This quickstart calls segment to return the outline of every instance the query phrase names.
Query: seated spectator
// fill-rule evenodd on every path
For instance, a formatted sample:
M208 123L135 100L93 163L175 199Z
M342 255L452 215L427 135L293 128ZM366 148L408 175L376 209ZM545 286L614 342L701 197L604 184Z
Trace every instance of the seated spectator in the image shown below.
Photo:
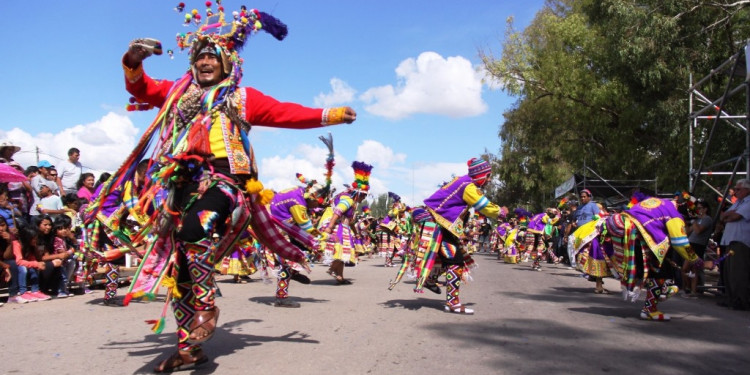
M22 303L49 300L51 298L40 291L40 280L39 275L46 267L45 263L38 258L37 250L38 236L38 229L33 226L27 226L19 230L20 246L14 246L14 251L18 272L18 296L21 300L12 301L18 303Z
M101 174L94 187L95 190L103 183L107 181L111 176L111 174L107 172L105 172Z
M62 199L63 204L66 209L65 216L69 217L72 223L71 227L75 229L73 231L74 233L76 228L80 228L82 224L82 217L81 202L84 201L88 202L83 198L79 198L78 195L71 193L65 195Z
M3 272L1 278L7 278L6 282L10 281L9 290L9 303L24 303L28 302L20 298L16 298L18 295L18 268L16 264L14 249L14 246L18 247L20 252L20 244L9 231L9 229L6 221L0 220L0 251L2 251L2 264Z
M71 227L72 221L68 216L62 215L54 220L53 227L53 232L55 236L53 245L54 249L54 254L60 256L63 263L59 286L57 292L57 298L64 298L70 296L69 288L71 277L76 268L77 264L75 257L77 242L71 231Z
M42 215L35 220L37 231L37 258L46 264L40 275L40 290L44 293L51 296L57 296L60 290L63 278L63 267L65 261L70 255L62 249L55 249L55 240L56 236L53 232L53 223L52 218L48 215Z
M63 206L61 198L58 196L53 194L52 189L55 185L52 181L46 181L45 183L41 184L39 189L40 199L37 209L42 215L50 215L54 218L69 211L68 209Z
M15 219L16 216L22 216L21 212L18 211L13 203L9 199L9 193L7 188L4 184L0 184L0 220L5 221L11 233L17 233L17 225Z
M77 197L86 199L89 203L92 200L95 189L94 187L95 183L95 179L93 173L82 173L76 185L78 188L77 193Z

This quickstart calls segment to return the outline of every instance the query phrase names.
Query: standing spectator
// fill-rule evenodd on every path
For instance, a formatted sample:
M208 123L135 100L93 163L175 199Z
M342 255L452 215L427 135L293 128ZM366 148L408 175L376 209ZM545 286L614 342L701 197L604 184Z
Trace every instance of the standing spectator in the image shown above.
M54 184L50 186L53 194L57 196L62 196L61 191L63 191L62 184L58 174L58 172L54 166L48 168L46 178L47 180L53 182Z
M0 163L9 164L14 161L12 156L22 149L18 146L14 145L11 141L5 141L0 144Z
M49 169L53 167L49 161L45 160L38 161L37 169L33 171L32 167L27 168L27 174L30 179L30 183L33 197L31 206L28 214L33 217L39 216L41 213L37 210L41 199L40 190L43 185L46 185L47 177L49 173Z
M578 202L574 200L568 203L569 211L568 219L566 222L566 227L564 233L565 240L564 238L567 253L568 263L571 269L576 269L575 253L574 242L574 238L573 234L576 228L575 223L575 219L578 208Z
M30 186L28 182L10 182L8 185L9 198L21 212L26 213L28 212L28 201L26 193L30 190ZM24 173L23 167L17 162L13 160L12 156L16 153L21 150L21 148L8 141L0 143L0 163L6 164Z
M574 216L574 230L594 219L595 216L599 215L600 209L598 205L592 200L593 198L591 192L587 189L583 189L580 193L580 204L581 204L573 214Z
M724 233L720 244L733 254L726 259L724 264L727 282L725 295L726 299L719 304L738 310L746 310L750 308L750 295L747 290L750 285L750 197L750 179L739 179L735 185L734 189L737 201L720 215L720 220L724 225Z
M492 232L492 226L488 219L485 217L480 226L479 233L480 244L479 246L481 252L490 252L490 236Z
M708 214L709 210L708 203L702 200L698 200L695 205L696 209L696 216L686 230L691 247L700 260L704 258L705 250L713 230L713 220ZM682 273L683 287L686 291L685 297L690 298L697 298L697 291L698 281L702 279L703 270L702 266L692 269L690 262L683 262ZM686 284L690 281L690 292L688 295ZM697 265L702 265L699 261Z
M76 184L77 190L77 197L85 199L89 202L91 202L93 197L95 186L94 188L95 180L93 173L86 172L88 173L82 173L79 179Z
M72 193L77 193L78 189L77 184L82 174L82 166L79 161L80 155L80 150L74 147L68 150L68 155L69 159L61 163L59 170L62 187L61 195Z

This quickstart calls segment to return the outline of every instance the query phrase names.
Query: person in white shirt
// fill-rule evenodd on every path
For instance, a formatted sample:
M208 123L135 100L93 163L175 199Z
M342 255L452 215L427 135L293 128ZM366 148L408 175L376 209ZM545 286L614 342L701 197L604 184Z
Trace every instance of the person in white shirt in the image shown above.
M77 183L82 173L82 166L79 161L80 155L80 150L74 147L69 149L68 152L69 159L61 163L58 168L59 177L60 177L64 191L65 192L60 194L63 195L70 193L77 193Z

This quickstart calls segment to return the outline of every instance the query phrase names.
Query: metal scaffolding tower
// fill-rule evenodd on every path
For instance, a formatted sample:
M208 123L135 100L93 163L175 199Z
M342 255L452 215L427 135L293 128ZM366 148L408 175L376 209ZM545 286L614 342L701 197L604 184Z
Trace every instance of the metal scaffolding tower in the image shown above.
M689 93L690 118L689 151L689 181L690 191L694 192L699 183L703 183L719 195L725 197L736 176L750 176L750 132L748 128L750 112L750 65L747 60L750 53L750 40L740 50L698 82L693 85L691 74ZM708 155L714 151L715 143L722 142L735 142L744 139L744 151L740 154L711 165L706 165ZM707 120L713 121L710 128L705 129L701 128L701 135L706 137L705 145L698 164L694 167L695 156L694 151L695 131ZM718 98L712 100L705 92L705 87L721 79L726 79L726 86L722 95ZM729 126L737 131L737 137L729 140L723 139L714 139L715 131L720 126ZM721 179L725 184L722 190L718 188L707 179L714 176L725 176ZM731 114L727 108L731 105L736 110L744 112L743 114ZM695 101L704 107L695 108ZM744 170L739 169L744 161ZM719 212L717 208L717 217Z

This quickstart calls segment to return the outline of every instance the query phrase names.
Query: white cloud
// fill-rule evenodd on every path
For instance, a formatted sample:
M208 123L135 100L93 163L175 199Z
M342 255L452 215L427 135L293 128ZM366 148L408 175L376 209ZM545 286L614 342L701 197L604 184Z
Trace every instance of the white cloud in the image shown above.
M0 131L0 139L9 139L22 148L20 152L14 155L14 159L25 167L37 164L37 148L39 152L38 159L50 161L54 165L66 159L68 148L75 147L81 150L81 162L86 170L90 170L97 174L104 171L115 171L127 157L135 146L140 131L134 125L130 119L126 116L110 112L97 121L64 129L57 133L50 133L30 134L21 129L15 128L8 131Z
M284 156L275 156L262 158L258 163L260 178L265 187L279 191L302 184L296 179L296 173L300 173L308 180L316 180L323 184L326 172L325 167L328 151L325 147L318 147L306 144L301 144L291 153ZM350 182L352 174L348 164L341 155L336 154L334 170L332 176L332 183L334 187Z
M395 164L402 164L406 159L406 155L401 153L395 153L391 148L386 146L379 142L371 140L365 140L357 149L356 158L374 166L375 167L386 170Z
M341 79L333 77L330 81L332 92L328 93L321 93L313 99L316 107L330 107L348 103L353 101L357 90L354 89Z
M364 109L375 115L393 119L401 119L416 113L434 114L443 115L455 118L479 115L487 111L487 105L481 98L484 74L480 69L475 69L469 60L461 56L444 58L435 52L423 52L416 59L410 58L402 61L396 69L398 81L396 87L389 85L368 89L358 98L367 103Z

